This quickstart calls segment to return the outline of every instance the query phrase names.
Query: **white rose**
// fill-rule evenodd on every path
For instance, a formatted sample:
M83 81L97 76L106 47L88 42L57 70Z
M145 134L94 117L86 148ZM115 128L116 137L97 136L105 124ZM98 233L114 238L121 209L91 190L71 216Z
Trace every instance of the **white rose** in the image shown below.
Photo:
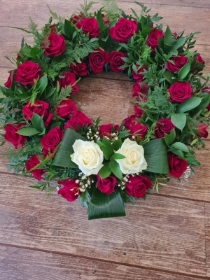
M103 159L103 153L100 148L97 144L93 142L80 140L76 140L74 144L73 145L74 154L71 155L71 160L78 165L79 169L86 175L98 174L99 170L102 168L103 164L102 165Z
M147 168L147 163L144 157L144 150L142 146L137 144L135 141L131 141L130 139L126 139L123 143L121 147L116 153L119 153L125 156L125 158L116 160L119 163L120 169L121 170L123 174L130 174L137 173L141 172Z

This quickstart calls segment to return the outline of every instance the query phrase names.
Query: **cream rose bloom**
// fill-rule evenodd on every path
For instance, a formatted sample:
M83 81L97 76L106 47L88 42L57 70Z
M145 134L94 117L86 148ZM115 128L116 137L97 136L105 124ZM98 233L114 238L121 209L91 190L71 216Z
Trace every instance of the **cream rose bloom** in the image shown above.
M119 153L125 156L125 158L116 160L119 164L121 170L123 174L132 174L141 172L147 168L147 163L144 157L144 150L142 146L137 144L136 141L131 141L130 139L126 139L123 143L121 147L116 153Z
M78 165L79 169L86 175L98 174L99 170L102 168L103 164L102 165L103 159L103 153L100 148L97 144L93 142L80 140L76 140L73 146L74 153L71 156L71 160Z

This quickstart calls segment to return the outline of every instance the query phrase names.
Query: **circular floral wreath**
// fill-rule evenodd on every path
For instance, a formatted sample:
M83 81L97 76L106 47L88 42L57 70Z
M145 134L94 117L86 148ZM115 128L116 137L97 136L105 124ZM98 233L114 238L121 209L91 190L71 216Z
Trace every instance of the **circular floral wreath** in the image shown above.
M193 50L195 33L186 36L182 33L173 33L168 26L165 31L156 22L161 19L158 15L150 16L146 7L137 3L142 9L139 15L133 10L131 16L118 9L114 12L102 8L94 13L90 13L91 3L82 6L80 12L64 20L50 10L52 16L39 33L35 23L31 22L29 30L22 30L34 35L34 45L30 46L22 40L21 48L15 60L16 68L10 72L7 80L1 90L5 97L1 101L2 121L5 132L3 138L8 142L12 143L15 149L8 153L11 168L16 172L33 175L38 181L33 187L50 192L55 189L63 197L71 202L79 198L81 204L87 208L89 219L126 215L124 208L126 201L134 202L135 198L143 198L154 189L158 191L158 186L167 182L170 176L178 178L189 168L199 165L195 158L193 149L205 146L202 138L208 137L207 126L209 122L210 100L210 88L207 83L209 79L202 74L205 63L200 54ZM94 73L99 73L104 71L121 72L127 74L134 83L132 90L132 102L134 106L134 113L123 120L121 125L110 123L100 125L100 119L92 120L77 108L70 96L78 92L78 80ZM57 23L52 23L52 19L57 19Z

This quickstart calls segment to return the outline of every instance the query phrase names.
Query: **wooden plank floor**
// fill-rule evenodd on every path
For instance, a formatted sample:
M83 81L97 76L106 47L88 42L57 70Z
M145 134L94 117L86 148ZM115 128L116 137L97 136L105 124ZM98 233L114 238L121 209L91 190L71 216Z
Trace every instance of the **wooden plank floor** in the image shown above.
M147 280L177 280L210 279L210 152L210 140L206 140L206 150L196 152L202 166L196 169L196 175L180 181L173 180L166 187L162 187L159 194L150 195L146 201L140 201L134 206L127 206L127 217L121 218L87 221L86 209L82 209L78 203L68 203L55 194L49 196L27 187L33 183L33 179L29 177L24 178L7 172L5 152L10 146L0 147L0 280L50 280L59 279L77 280L81 279L94 280ZM83 0L59 0L16 0L0 0L0 84L5 81L8 75L7 71L13 68L10 62L4 58L5 55L12 56L18 50L22 36L26 38L27 42L31 42L31 38L20 31L8 28L8 26L28 27L29 16L41 26L45 23L49 16L47 4L50 4L51 9L67 17L78 8ZM82 80L79 85L80 91L75 100L82 110L93 118L101 115L103 122L112 121L119 122L130 113L132 109L128 101L130 97L132 83L120 75L102 74ZM197 48L206 62L206 69L210 73L210 0L145 0L144 4L151 8L153 13L157 12L164 17L162 21L164 28L168 24L174 32L184 30L188 33L196 31L202 31L197 36ZM119 6L127 12L130 7L136 7L131 0L118 0ZM114 112L111 107L115 108Z

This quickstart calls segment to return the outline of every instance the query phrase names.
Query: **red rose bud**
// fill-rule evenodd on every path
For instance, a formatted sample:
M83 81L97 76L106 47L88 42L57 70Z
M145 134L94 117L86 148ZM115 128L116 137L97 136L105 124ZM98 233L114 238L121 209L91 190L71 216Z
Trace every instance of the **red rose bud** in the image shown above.
M24 62L17 67L17 70L15 74L15 81L20 83L21 85L26 86L32 86L36 80L38 80L41 76L41 69L38 64L28 60Z
M196 60L197 63L205 65L205 61L204 61L199 53L198 52L195 56Z
M181 103L185 100L191 97L192 95L192 90L191 86L189 82L176 82L170 86L168 90L170 95L170 101L172 102L176 102Z
M123 120L125 128L128 129L134 124L136 123L137 119L138 118L134 115L130 115L130 116L126 118Z
M94 38L100 35L98 34L100 33L97 20L94 18L83 18L81 21L76 23L76 27L79 29L81 29L84 34L88 34L89 36L89 38Z
M144 113L144 111L142 109L135 105L134 108L134 114L136 118L140 118Z
M125 69L119 68L125 63L122 59L122 57L127 57L127 55L125 53L116 51L111 51L109 55L109 63L111 71L116 72L120 72L124 70Z
M204 138L207 138L208 136L208 130L207 132L208 125L204 123L200 124L199 125L198 123L196 132L197 136Z
M39 169L34 169L40 162L39 158L35 155L33 155L29 158L28 158L25 164L26 170L30 172L31 172L31 173L37 180L41 180L42 178L43 173L44 175L44 170L37 168ZM34 170L31 170L32 169Z
M210 87L204 87L202 90L202 92L207 93L205 94L210 94ZM210 110L210 102L209 104L206 108L209 112Z
M119 128L119 125L107 124L102 124L104 125L100 125L99 128L99 135L101 138L106 137L111 138L111 134L113 133L117 133Z
M136 198L141 198L145 196L146 190L152 187L152 184L150 180L145 176L139 175L135 175L137 176L129 176L128 180L126 183L125 187L125 191L127 194Z
M88 118L83 112L79 111L78 110L75 114L70 117L70 120L65 123L64 128L65 129L69 128L73 128L76 131L78 131L78 129L87 125L90 126L92 123L91 119Z
M140 68L138 68L139 67L137 64L137 71L138 72L132 71L133 80L134 79L136 81L142 81L144 77L144 75L142 74L147 68L144 66Z
M74 63L76 64L72 63L70 66L70 67L72 71L76 76L80 76L82 77L87 76L88 72L86 64L83 62L79 63Z
M54 127L56 128L53 128L46 134L41 138L40 143L44 150L44 155L48 154L48 152L53 152L60 142L63 136L63 132L61 131L59 127Z
M181 54L175 57L170 58L170 61L167 61L166 64L166 68L168 71L173 73L179 71L183 66L187 64L188 60L188 58Z
M158 42L159 38L164 37L164 35L162 31L158 29L155 29L149 33L147 38L146 43L151 49L153 52L158 45Z
M56 25L54 24L50 25L49 26L49 30L50 28L51 33L56 33L57 29L56 31Z
M78 198L80 192L79 191L79 184L76 183L76 180L72 179L66 179L64 180L56 182L64 186L58 190L58 194L59 194L68 201L71 202L72 202Z
M73 114L77 112L76 107L75 103L74 103L69 99L64 99L66 100L62 100L58 105L55 110L57 115L58 115L58 116L63 118Z
M107 15L103 13L102 14L102 18L104 25L108 26L110 22Z
M71 93L73 94L77 93L79 89L77 84L76 81L76 77L74 73L69 72L65 72L60 74L60 77L58 81L60 85L61 88L68 87L66 86L71 86L72 90Z
M6 88L10 88L12 85L12 76L14 72L15 71L10 71L9 74L7 81L4 83L4 85Z
M26 121L33 119L32 118L34 113L38 114L38 115L43 117L43 120L46 128L48 126L52 118L52 114L48 112L49 106L50 105L46 102L41 100L36 100L33 104L29 102L27 104L22 107L22 114Z
M145 95L148 93L148 89L149 89L148 85L145 83L139 83L139 81L138 81L135 83L134 84L132 88L132 97L138 96L143 100L141 101L146 101L146 97L142 96L142 94Z
M163 138L165 134L169 134L171 131L171 130L175 128L175 127L171 121L170 119L164 118L159 120L158 120L155 126L154 130L155 138Z
M135 123L137 124L132 124L129 129L128 129L131 135L130 138L132 138L132 136L141 137L139 138L144 139L147 132L147 130L148 128L142 124L140 123Z
M106 178L102 179L98 174L97 176L97 186L99 190L103 193L107 194L108 195L114 192L117 181L117 180L114 176L110 176Z
M136 21L132 20L129 20L124 18L120 18L116 23L115 26L111 27L109 30L110 37L117 42L122 43L126 43L134 34L137 30L137 26Z
M71 21L74 25L75 24L80 21L81 21L84 15L82 14L77 14L79 15L73 15L70 19L70 23Z
M18 134L17 135L17 131L25 124L7 124L4 128L5 132L4 136L5 140L11 143L12 143L16 150L17 149L23 147L24 143L25 145L26 137Z
M52 32L43 40L42 44L42 48L45 56L52 57L59 56L65 51L66 47L65 43L64 38L62 35Z
M97 50L89 55L89 64L91 69L93 73L98 73L103 72L103 68L108 62L109 56L107 52L100 49L97 49Z
M180 177L186 170L188 165L186 161L182 159L181 159L176 155L172 153L169 153L168 156L169 171L169 175L176 178L180 178Z

